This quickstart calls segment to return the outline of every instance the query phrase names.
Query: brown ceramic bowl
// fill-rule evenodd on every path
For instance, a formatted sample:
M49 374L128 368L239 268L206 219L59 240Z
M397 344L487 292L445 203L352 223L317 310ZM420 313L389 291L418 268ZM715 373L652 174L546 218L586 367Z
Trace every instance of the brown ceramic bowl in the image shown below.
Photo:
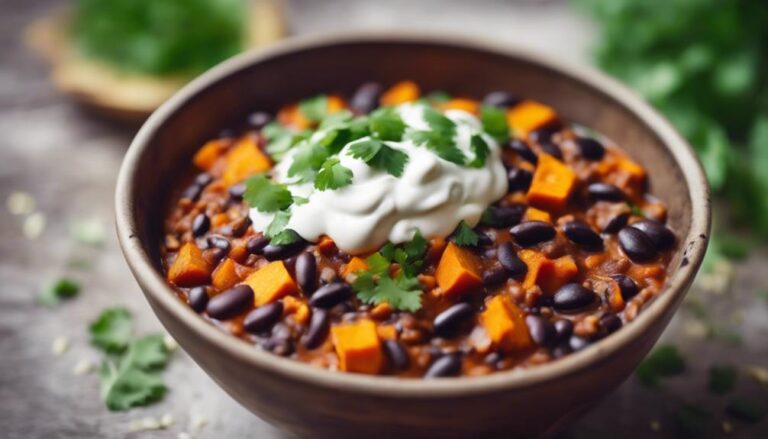
M293 40L228 60L188 85L152 115L135 138L125 158L118 180L116 199L117 229L123 252L148 301L163 324L184 349L225 391L260 417L278 427L305 437L461 437L500 434L519 437L549 435L563 428L627 378L657 340L683 298L704 256L710 224L709 190L702 170L690 147L660 115L624 86L594 71L507 46L461 38L403 34L358 34ZM365 81L374 80L387 84L411 78L426 88L476 96L498 89L537 99L555 107L566 119L591 127L611 137L649 170L652 192L669 205L669 223L680 239L680 249L671 262L671 274L663 292L630 324L598 343L562 359L525 370L513 370L484 376L431 380L403 379L332 372L256 350L253 346L210 325L177 299L161 273L159 252L164 211L174 178L189 170L191 155L203 142L256 109L276 110L283 103L330 91L350 92Z

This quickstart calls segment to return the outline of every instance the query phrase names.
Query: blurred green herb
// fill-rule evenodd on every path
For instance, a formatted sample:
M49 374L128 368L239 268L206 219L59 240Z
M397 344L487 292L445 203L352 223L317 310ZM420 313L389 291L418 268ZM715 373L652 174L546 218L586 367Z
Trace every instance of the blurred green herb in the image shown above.
M72 280L66 278L62 278L46 286L40 294L38 298L41 303L48 306L53 306L57 304L62 300L70 299L76 296L80 290L79 284Z
M768 169L768 25L768 2L749 0L672 0L665 2L661 13L657 2L629 0L575 0L577 4L589 11L601 28L600 42L595 53L598 64L639 91L667 116L688 139L699 154L713 189L726 197L737 217L748 221L764 236L768 236Z
M662 378L681 374L686 370L685 363L683 358L675 347L671 345L662 345L657 348L648 356L643 360L636 371L638 378L643 385L653 388L658 387L659 383Z
M198 73L235 54L242 50L246 32L246 2L242 0L108 0L76 0L72 32L76 45L85 56L105 61L123 70L157 75Z
M698 405L689 404L684 406L674 413L673 417L674 423L680 437L692 438L693 437L700 437L709 429L713 427L712 422L712 414Z
M743 398L737 398L729 402L729 403L726 407L726 412L731 416L746 423L756 423L763 419L768 411L765 405L754 399L742 397Z
M731 366L712 366L709 370L708 388L711 392L722 395L732 391L735 385L738 377L738 373L737 369Z

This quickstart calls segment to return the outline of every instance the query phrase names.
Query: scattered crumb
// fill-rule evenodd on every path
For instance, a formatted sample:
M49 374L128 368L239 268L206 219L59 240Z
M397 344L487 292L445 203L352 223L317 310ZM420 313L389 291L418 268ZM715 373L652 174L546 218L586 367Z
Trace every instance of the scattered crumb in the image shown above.
M157 430L162 428L160 422L156 418L152 417L146 417L141 419L132 421L130 427L130 431L134 432L152 430Z
M683 329L685 334L690 337L700 339L706 338L709 332L709 329L705 323L699 320L693 319L687 319L684 324Z
M36 203L34 198L29 193L17 191L10 194L5 202L10 213L14 215L24 215L32 213L34 211Z
M78 361L75 365L73 369L73 374L80 376L85 375L91 373L94 369L94 364L90 359L83 358Z
M733 425L728 421L723 421L722 424L722 429L724 433L728 434L732 432L733 430Z
M164 415L163 415L160 420L160 426L163 428L167 428L173 425L174 421L175 421L173 415L169 413L168 413Z
M206 426L208 422L207 418L204 417L199 415L197 415L192 418L192 426L193 430L200 431Z
M746 367L746 373L756 381L762 384L768 384L768 368L761 366L755 365Z
M70 345L70 341L68 337L64 336L58 336L53 340L52 347L52 352L56 355L60 355L64 353L68 350Z
M186 432L181 432L177 434L177 439L193 439L193 436L190 434Z
M35 239L41 235L45 228L46 224L46 219L45 215L40 212L35 212L27 217L24 221L22 225L22 232L24 236L28 239Z
M649 426L652 431L657 432L661 430L661 425L659 421L654 420L650 422Z
M169 334L165 334L163 341L164 343L165 348L170 352L174 351L178 348L178 344Z

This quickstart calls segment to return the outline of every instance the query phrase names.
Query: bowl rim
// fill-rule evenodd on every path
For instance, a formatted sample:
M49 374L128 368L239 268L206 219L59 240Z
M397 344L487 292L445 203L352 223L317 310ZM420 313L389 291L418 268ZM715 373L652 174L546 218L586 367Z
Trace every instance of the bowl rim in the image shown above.
M457 397L527 388L566 377L605 360L653 326L663 316L666 309L684 296L703 259L710 231L710 192L703 170L691 147L662 116L634 92L610 77L590 67L559 59L525 48L473 36L414 31L355 31L294 37L265 48L242 53L214 67L185 86L150 116L133 139L119 171L115 199L116 227L119 242L128 265L148 298L206 342L216 344L230 355L247 364L284 378L330 389L392 397L423 399L439 397ZM691 199L691 222L689 235L680 239L681 251L688 245L687 262L674 270L663 290L638 316L631 324L582 350L555 361L529 368L497 372L483 376L430 380L365 375L331 371L255 349L247 342L215 328L178 299L162 275L155 269L150 256L143 248L134 214L134 180L138 178L138 164L156 130L180 108L210 85L240 70L269 59L326 46L370 43L427 44L479 51L514 58L546 68L603 94L623 107L650 129L673 157L688 186Z

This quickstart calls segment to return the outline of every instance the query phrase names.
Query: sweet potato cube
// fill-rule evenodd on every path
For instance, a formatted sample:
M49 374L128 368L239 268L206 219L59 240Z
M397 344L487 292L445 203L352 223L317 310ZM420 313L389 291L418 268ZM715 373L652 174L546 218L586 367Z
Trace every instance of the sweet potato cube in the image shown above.
M525 215L525 219L529 221L541 221L551 223L552 221L551 216L549 212L531 207L526 209Z
M243 282L251 287L254 292L254 305L258 307L271 303L287 295L298 292L298 287L282 261L274 261L249 275Z
M633 161L625 157L618 158L617 166L618 170L622 171L629 175L630 181L636 184L640 184L644 181L646 176L646 172L644 168L640 165Z
M206 171L210 170L225 150L228 142L221 139L216 139L207 142L204 146L197 151L193 158L193 164L200 169Z
M237 265L233 259L227 258L220 263L214 271L212 277L212 284L215 290L219 292L226 290L239 283L241 279L237 272Z
M521 260L527 265L528 269L522 284L522 288L526 290L536 285L540 284L541 280L554 274L554 270L555 270L553 261L540 252L528 249L523 249L518 254Z
M441 289L443 294L447 296L454 296L466 293L482 287L482 282L477 257L469 250L460 247L449 241L439 263L435 275L438 285Z
M373 321L365 319L354 323L349 323L333 326L331 330L332 341L339 360L339 366L341 370L351 372L374 374L379 372L384 362L376 326Z
M417 100L421 94L419 86L414 81L402 81L395 84L384 93L380 99L381 106L385 106L396 105Z
M235 146L226 154L226 165L223 176L223 181L226 186L230 186L238 183L253 175L269 170L272 165L270 159L261 151L253 137L247 136L239 140Z
M540 286L545 293L551 294L555 292L561 287L570 281L578 272L578 268L572 256L566 255L552 261L552 268L551 273L544 273L544 275L539 277L538 282Z
M394 325L378 325L377 328L377 333L380 339L385 340L393 340L397 338L397 331Z
M191 287L207 283L210 278L211 270L210 265L204 257L199 247L192 242L188 242L181 247L175 259L168 270L167 279L172 283L181 287Z
M533 131L557 120L557 113L550 107L535 101L526 100L511 108L507 113L507 120L508 124L514 131L517 136L522 137L526 137Z
M480 319L493 344L507 351L517 351L526 349L532 347L532 341L525 320L524 313L508 298L502 295L498 295L487 301L485 311L481 314Z
M608 302L611 310L617 313L621 311L625 308L625 302L623 298L619 284L615 280L611 280L608 285L609 285L607 293L608 297Z
M563 209L567 203L576 181L576 177L573 171L566 165L555 158L548 154L541 154L538 160L538 164L535 172L527 195L529 204L536 208L549 211L558 211Z
M462 110L468 113L473 114L477 114L479 111L479 104L477 101L469 99L462 99L458 98L456 99L452 99L446 102L437 104L438 108L444 111L449 110Z
M348 262L344 269L342 273L342 277L346 278L348 276L354 274L359 271L368 269L368 266L364 259L355 256Z

